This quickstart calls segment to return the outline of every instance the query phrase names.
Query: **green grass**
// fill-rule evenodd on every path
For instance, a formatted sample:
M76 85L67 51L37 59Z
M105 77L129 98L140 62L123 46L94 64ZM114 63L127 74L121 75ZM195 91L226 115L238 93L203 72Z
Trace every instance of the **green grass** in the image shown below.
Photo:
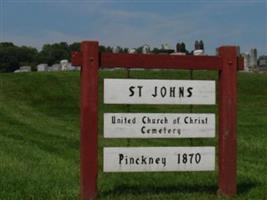
M35 199L52 200L79 199L79 73L75 72L68 73L36 73L14 74L0 74L0 200L21 200ZM204 146L217 144L217 139L104 139L102 129L103 122L102 117L104 112L191 112L217 112L217 106L188 106L116 105L102 105L103 90L102 85L104 77L127 77L127 73L124 69L115 71L101 71L99 82L100 87L99 92L100 96L99 101L100 108L99 117L99 166L98 189L100 199L126 200L153 199L201 199L226 199L216 195L217 187L217 172L190 172L138 173L102 173L102 152L104 146ZM239 73L238 78L238 195L233 199L267 199L267 75ZM190 75L188 71L130 71L130 78L190 79ZM193 79L217 79L217 73L202 71L193 72Z

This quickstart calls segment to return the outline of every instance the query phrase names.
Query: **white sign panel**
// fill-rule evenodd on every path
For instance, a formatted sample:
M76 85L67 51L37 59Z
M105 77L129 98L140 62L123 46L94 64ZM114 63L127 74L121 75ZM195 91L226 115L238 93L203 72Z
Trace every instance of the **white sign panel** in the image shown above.
M197 80L160 80L138 79L104 79L104 103L107 104L215 104L215 81Z
M138 172L171 171L210 171L215 170L215 147L139 147L117 148L111 148L104 148L104 172Z
M162 113L104 113L104 137L107 138L194 138L215 137L215 114L209 113L211 114L193 114L185 113L181 114L169 113L168 114Z

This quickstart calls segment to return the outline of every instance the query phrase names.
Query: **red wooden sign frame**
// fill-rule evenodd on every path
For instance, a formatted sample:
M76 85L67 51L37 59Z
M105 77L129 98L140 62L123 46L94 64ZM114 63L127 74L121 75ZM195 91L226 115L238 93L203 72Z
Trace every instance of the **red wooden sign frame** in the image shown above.
M224 196L233 196L237 193L236 179L237 141L236 136L237 108L236 104L237 98L237 70L243 69L243 60L239 55L239 48L235 46L223 46L218 49L218 56L193 56L138 54L125 54L99 53L99 45L97 41L85 41L81 43L81 52L72 52L72 65L82 66L81 71L81 117L80 154L81 166L80 170L81 200L96 199L97 195L97 191L98 155L97 151L98 125L98 68L108 68L121 67L126 68L167 69L215 70L219 71L219 160L218 193Z

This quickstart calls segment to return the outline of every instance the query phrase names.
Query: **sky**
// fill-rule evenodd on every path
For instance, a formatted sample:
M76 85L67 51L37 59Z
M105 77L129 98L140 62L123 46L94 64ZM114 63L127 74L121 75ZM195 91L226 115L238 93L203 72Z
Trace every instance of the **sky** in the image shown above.
M41 49L43 44L65 41L69 43L78 42L85 40L97 40L102 45L117 46L135 48L145 44L158 48L164 43L168 43L170 47L175 48L177 42L185 42L187 49L191 51L193 48L195 40L203 40L205 45L205 49L208 54L215 54L215 49L220 46L225 45L237 45L241 47L241 52L247 52L252 48L257 48L258 55L267 54L267 0L171 0L126 0L122 1L114 0L100 0L96 1L80 0L0 0L0 42L9 41L19 45L24 45L31 46Z

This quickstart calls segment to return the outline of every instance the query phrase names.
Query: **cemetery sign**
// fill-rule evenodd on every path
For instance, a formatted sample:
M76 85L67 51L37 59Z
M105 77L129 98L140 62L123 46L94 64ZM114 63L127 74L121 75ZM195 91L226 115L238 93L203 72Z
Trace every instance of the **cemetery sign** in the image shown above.
M172 113L109 113L104 113L104 137L107 138L204 138L215 137L215 114L207 113L193 113L178 113L180 114Z
M215 104L215 81L195 80L165 80L123 79L104 79L104 103L107 104Z
M135 147L119 148L109 147L104 149L104 172L140 172L173 171L208 171L215 170L215 147Z
M234 46L223 46L217 49L218 55L214 56L171 55L139 54L100 53L98 41L86 41L81 43L81 52L72 52L72 65L81 66L81 139L80 144L81 174L81 200L97 198L98 146L98 68L113 68L117 67L128 68L163 69L206 70L218 70L218 118L218 193L227 196L232 196L236 194L236 128L237 70L243 69L243 60L239 58L238 47ZM210 113L183 113L165 113L158 116L152 113L105 113L104 119L105 123L104 133L106 138L161 138L214 137L215 131L215 115ZM152 171L203 171L215 169L215 147L104 147L104 171L109 172ZM106 79L104 85L104 103L111 104L200 104L205 105L215 104L215 81L147 80L121 79Z

